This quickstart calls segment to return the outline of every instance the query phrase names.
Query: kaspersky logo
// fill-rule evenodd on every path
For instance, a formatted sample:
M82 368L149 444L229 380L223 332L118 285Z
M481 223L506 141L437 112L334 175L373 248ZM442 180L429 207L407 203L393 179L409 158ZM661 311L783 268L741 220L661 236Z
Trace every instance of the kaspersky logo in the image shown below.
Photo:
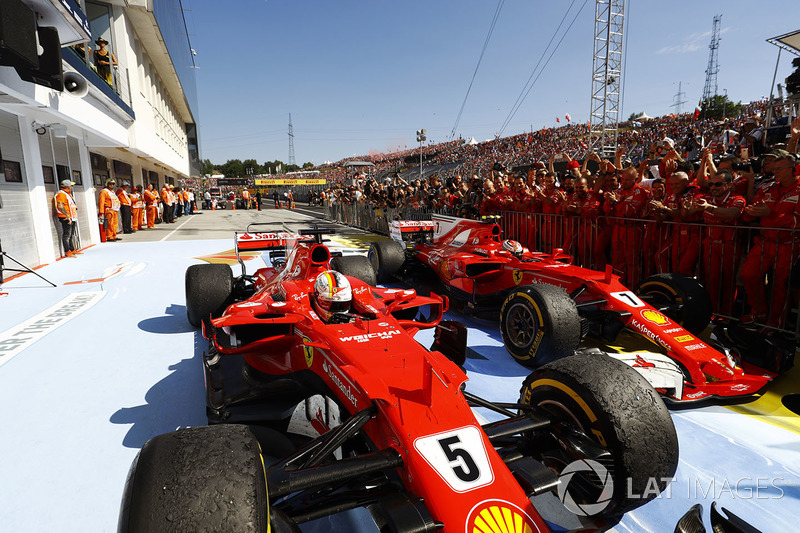
M541 531L527 513L512 503L500 500L486 500L473 507L468 516L465 529L465 533L537 533Z
M590 459L574 461L566 466L559 476L559 484L557 490L557 495L567 509L574 514L580 516L593 516L603 511L609 504L613 495L614 485L610 474L604 466L598 462ZM583 472L587 472L581 476L589 475L596 478L602 488L596 502L576 502L569 490L569 485L574 475Z

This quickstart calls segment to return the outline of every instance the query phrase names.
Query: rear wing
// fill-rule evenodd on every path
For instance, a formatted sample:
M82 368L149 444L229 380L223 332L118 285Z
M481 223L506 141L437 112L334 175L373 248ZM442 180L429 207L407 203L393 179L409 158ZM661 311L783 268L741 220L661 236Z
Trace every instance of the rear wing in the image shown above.
M245 274L245 266L243 261L240 256L240 251L269 251L270 261L274 263L275 260L286 256L287 249L294 245L296 241L304 237L290 231L268 232L262 232L252 231L252 226L258 224L251 224L245 232L234 232L235 250L237 260L242 267L243 274Z
M390 226L389 231L390 238L406 246L409 241L414 242L432 242L434 231L434 223L429 220L393 220Z

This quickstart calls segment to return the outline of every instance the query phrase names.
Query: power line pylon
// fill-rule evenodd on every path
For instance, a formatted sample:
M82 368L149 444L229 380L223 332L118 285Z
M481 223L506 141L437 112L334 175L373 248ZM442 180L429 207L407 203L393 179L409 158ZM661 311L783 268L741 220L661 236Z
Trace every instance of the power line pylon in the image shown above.
M296 165L295 157L294 138L293 127L291 118L291 114L289 113L288 135L289 139L289 146L288 165Z
M687 102L681 98L685 96L685 93L681 91L682 82L679 82L679 86L678 91L674 98L675 102L670 106L676 108L676 114L680 115L682 112L682 105Z
M720 29L721 15L716 15L713 20L712 33L711 41L709 45L709 59L706 71L706 77L702 99L703 103L713 96L717 95L717 75L719 70L717 49L718 50L720 38Z
M622 68L624 32L624 0L597 0L595 16L592 82L590 113L590 127L589 146L603 157L613 157L617 143L621 88L622 84Z

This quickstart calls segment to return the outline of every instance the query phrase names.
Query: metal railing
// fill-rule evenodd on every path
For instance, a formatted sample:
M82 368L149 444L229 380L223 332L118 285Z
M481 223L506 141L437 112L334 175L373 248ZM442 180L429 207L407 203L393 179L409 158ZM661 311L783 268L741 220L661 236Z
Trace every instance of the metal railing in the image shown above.
M574 264L601 271L610 263L627 287L634 288L644 279L658 273L679 272L697 278L709 292L715 316L732 319L751 314L757 325L796 334L800 331L800 230L692 223L659 222L647 219L625 219L602 216L592 219L582 217L510 211L502 211L499 222L504 238L517 240L530 249L547 252L559 248L572 255ZM429 220L434 211L422 208L378 208L360 204L325 204L326 219L386 235L392 220ZM437 210L441 214L456 214Z

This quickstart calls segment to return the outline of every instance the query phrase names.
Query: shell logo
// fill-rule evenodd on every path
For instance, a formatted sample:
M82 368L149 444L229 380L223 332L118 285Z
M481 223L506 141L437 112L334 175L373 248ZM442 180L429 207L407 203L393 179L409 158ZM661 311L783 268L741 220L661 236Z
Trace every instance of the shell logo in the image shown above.
M670 322L668 318L660 312L652 310L644 310L641 314L642 318L652 323L662 326L667 324Z
M540 532L539 528L525 512L514 504L499 500L485 500L475 506L469 514L466 524L466 533L531 533Z

